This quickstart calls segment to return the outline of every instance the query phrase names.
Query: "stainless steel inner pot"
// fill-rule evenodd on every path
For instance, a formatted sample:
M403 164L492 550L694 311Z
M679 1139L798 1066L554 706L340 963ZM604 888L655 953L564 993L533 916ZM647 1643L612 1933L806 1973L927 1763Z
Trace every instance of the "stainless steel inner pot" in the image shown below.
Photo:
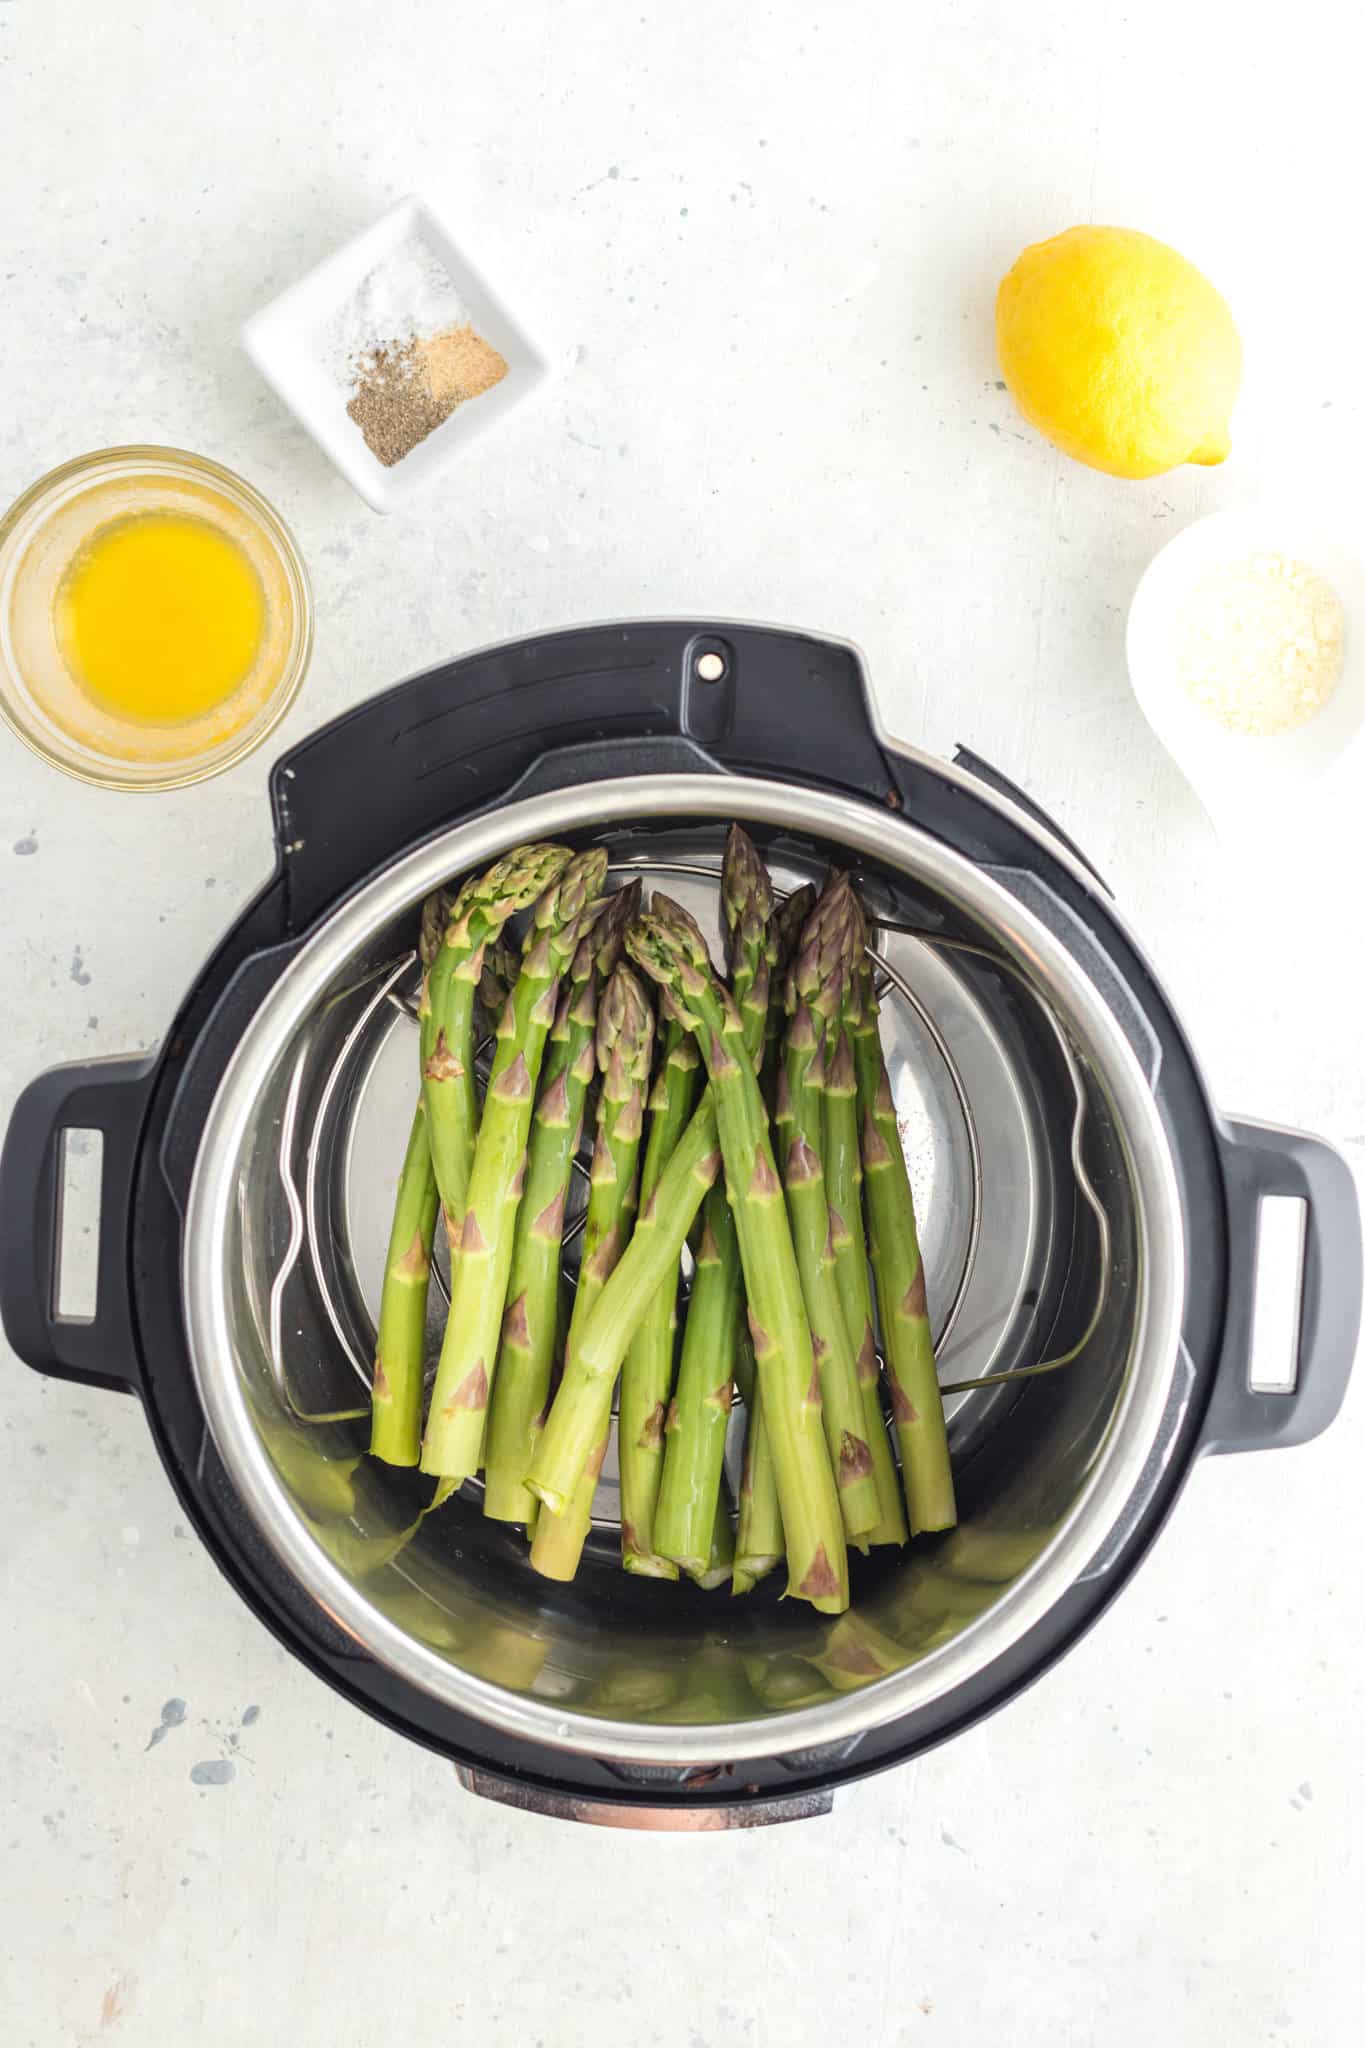
M1190 1371L1179 1342L1186 1240L1173 1165L1148 1081L1116 1015L1067 949L1001 884L908 822L830 793L748 778L681 774L619 779L519 802L468 823L394 864L332 915L271 990L245 1031L215 1096L197 1159L185 1228L184 1307L198 1391L231 1482L272 1548L311 1596L379 1662L449 1705L532 1741L643 1765L737 1760L836 1744L950 1693L988 1668L1102 1560L1117 1522L1153 1480ZM579 1581L559 1588L530 1573L520 1533L483 1520L476 1485L429 1514L430 1483L365 1459L363 1408L389 1206L415 1084L412 939L421 898L522 839L561 836L608 845L615 879L642 872L716 928L721 842L732 817L754 830L783 889L819 875L830 859L857 866L875 917L888 1058L922 1220L926 1273L959 1480L961 1526L949 1536L853 1561L853 1609L831 1622L780 1596L778 1574L745 1599L627 1577L617 1563L612 1466ZM434 1287L430 1336L434 1359L444 1302ZM1059 1358L1070 1361L1040 1376L1001 1378Z

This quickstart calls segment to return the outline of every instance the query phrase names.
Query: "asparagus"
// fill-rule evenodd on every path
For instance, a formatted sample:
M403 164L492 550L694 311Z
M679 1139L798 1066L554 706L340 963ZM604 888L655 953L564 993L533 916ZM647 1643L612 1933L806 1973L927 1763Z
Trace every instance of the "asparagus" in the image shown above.
M372 1387L371 1453L389 1464L416 1466L420 1450L426 1314L431 1252L439 1203L427 1131L425 1104L419 1096L401 1172L383 1279Z
M756 1386L752 1396L740 1385L748 1411L732 1591L745 1592L776 1566L783 1554L783 1536L770 1437L763 1417L761 1393ZM765 1028L762 1081L765 1100L772 1105L780 1060L784 1014L782 987L802 930L816 902L818 893L812 884L804 884L789 894L774 914L771 927L770 984ZM743 1364L747 1340L742 1336L736 1364Z
M486 945L477 990L478 1007L490 1033L495 1033L498 1020L517 979L517 958L511 947L501 940L490 940Z
M837 1289L850 1342L854 1350L865 1440L868 1444L880 1513L879 1523L867 1534L871 1545L903 1545L908 1535L897 1472L882 1407L862 1211L862 1179L852 1041L848 1020L850 988L856 987L856 975L846 985L844 1006L839 1017L834 1053L825 1073L824 1120L826 1193Z
M707 1197L675 1396L669 1411L657 1536L658 1548L695 1577L705 1572L719 1497L731 1403L737 1321L743 1298L738 1238L723 1188L715 1187ZM771 929L773 894L766 868L747 834L734 823L727 836L722 875L722 905L729 939L733 995L748 1056L756 1063L762 1056L769 1005L769 985L775 947Z
M371 1453L388 1463L415 1466L420 1452L422 1390L424 1374L426 1306L438 1199L423 1098L420 1094L402 1165L384 1272L372 1384ZM418 950L425 980L438 953L450 917L452 897L438 889L423 903Z
M808 883L792 891L775 912L772 926L773 948L772 974L765 1028L764 1053L762 1070L765 1093L771 1107L780 1063L784 1018L782 987L805 925L816 904L818 891Z
M730 1198L738 1234L756 1358L775 1459L789 1565L788 1591L826 1612L840 1612L848 1605L847 1566L838 1494L823 1442L820 1386L802 1303L800 1276L768 1136L766 1111L732 998L715 977L701 932L685 911L656 894L651 915L637 923L627 937L627 950L650 976L669 989L697 1035L709 1075Z
M717 1490L712 1516L712 1523L707 1551L696 1569L690 1571L689 1575L702 1590L713 1590L731 1579L735 1554L735 1537L728 1491L723 1484Z
M569 1177L580 1139L587 1092L594 1070L592 1045L597 999L589 935L578 943L570 985L563 990L547 1056L545 1081L534 1114L525 1188L518 1212L494 1396L489 1405L484 1511L490 1518L534 1524L538 1503L524 1488L535 1424L548 1393L559 1313L559 1268Z
M599 1477L609 1444L610 1418L607 1428L602 1432L563 1511L559 1513L541 1512L536 1520L530 1555L531 1565L540 1576L560 1582L569 1582L575 1578L592 1520L592 1509Z
M641 1214L620 1262L575 1337L574 1345L532 1461L528 1485L555 1515L562 1515L609 1423L612 1394L623 1357L653 1297L674 1271L695 1217L720 1168L715 1104L708 1088Z
M641 985L628 966L617 966L604 992L596 1037L597 1063L603 1075L579 1277L566 1345L566 1362L572 1360L575 1339L603 1291L629 1235L636 1207L638 1157L643 1130L644 1102L653 1051L653 1016ZM565 1513L539 1515L531 1549L531 1565L544 1575L562 1579L573 1577L591 1519L592 1496L607 1444L604 1429Z
M825 1433L837 1479L845 1530L852 1539L865 1538L882 1518L869 1448L865 1436L855 1354L848 1337L836 1281L822 1157L823 1027L838 1004L855 928L856 906L845 878L827 888L805 929L787 980L788 1026L778 1090L777 1123L788 1212L821 1387Z
M743 1334L736 1352L736 1372L749 1414L738 1513L732 1592L744 1593L776 1567L784 1553L784 1540L771 1441L764 1418L762 1391L754 1377L747 1392L742 1378L747 1338Z
M728 832L722 871L721 903L728 937L732 992L741 1020L744 1041L751 1063L758 1069L762 1059L769 1022L771 985L780 941L774 927L774 900L770 876L751 840L738 824L732 824Z
M695 1577L704 1572L711 1549L731 1406L737 1320L743 1296L736 1229L722 1190L713 1188L706 1200L675 1393L669 1409L654 1538L658 1551Z
M859 1006L853 1025L853 1048L861 1126L867 1222L893 1415L900 1452L902 1476L912 1534L951 1528L956 1521L953 1478L931 1334L912 1194L877 1026L877 1004L866 959L859 973Z
M451 1250L459 1244L478 1119L474 1080L474 1009L488 942L497 938L508 919L544 895L561 876L572 858L569 849L553 845L527 845L515 849L480 877L467 883L451 907L444 935L427 962L419 1006L420 1061L430 1146ZM431 945L434 937L430 914L424 921L424 947Z
M497 1044L467 1188L463 1231L452 1280L451 1302L422 1453L422 1470L462 1480L477 1468L496 1365L535 1088L549 1031L554 1023L558 982L581 937L585 916L593 918L606 869L606 852L598 849L576 856L537 901L516 985L499 1022Z
M653 1525L664 1445L664 1420L672 1377L678 1277L676 1264L654 1295L626 1353L622 1368L618 1440L622 1495L621 1506L623 1563L627 1570L656 1576L659 1558ZM690 1116L699 1084L699 1056L691 1034L677 1018L667 1019L662 1063L650 1100L650 1129L641 1171L640 1202L647 1207Z
M551 1033L529 1145L526 1182L518 1212L498 1365L489 1415L483 1512L492 1518L534 1525L538 1504L524 1484L550 1383L559 1313L560 1264L566 1200L573 1160L580 1142L587 1091L594 1072L598 984L617 964L624 930L639 909L639 881L611 897L596 928L581 938L561 989L556 1020Z

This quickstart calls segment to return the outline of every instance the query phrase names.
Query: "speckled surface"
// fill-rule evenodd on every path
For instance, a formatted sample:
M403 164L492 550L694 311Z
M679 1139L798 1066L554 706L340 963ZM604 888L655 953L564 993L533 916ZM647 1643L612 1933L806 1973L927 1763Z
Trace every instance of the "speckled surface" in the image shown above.
M755 616L848 634L864 647L890 729L941 752L963 738L1033 790L1106 871L1165 974L1227 1107L1326 1131L1365 1153L1358 924L1363 768L1346 766L1324 800L1316 839L1229 863L1129 699L1120 650L1124 605L1154 547L1203 508L1294 483L1343 490L1359 467L1361 284L1340 229L1360 113L1341 9L1306 0L1290 22L1154 0L1124 17L1074 0L836 7L625 4L464 9L418 0L128 9L1 0L0 499L82 448L147 439L188 445L244 470L292 521L317 584L318 653L285 739L442 654L567 621L651 612ZM440 1766L320 1691L241 1609L183 1526L133 1402L39 1382L1 1355L0 1597L11 1664L0 1733L0 2034L12 2046L482 2041L492 2048L692 2048L989 2043L1343 2048L1358 2037L1364 1660L1359 1622L1365 1390L1316 1447L1205 1466L1132 1592L1066 1663L1006 1714L944 1752L841 1797L831 1820L721 1840L595 1835L480 1806ZM218 930L258 885L269 858L262 757L204 788L153 800L99 795L51 774L0 731L0 1109L45 1064L151 1044ZM284 414L235 346L237 323L359 223L412 187L425 188L554 353L559 381L409 512L372 516ZM1177 240L1227 291L1248 339L1248 380L1227 468L1128 487L1063 463L1020 425L994 378L990 294L1018 246L1080 218L1122 220Z

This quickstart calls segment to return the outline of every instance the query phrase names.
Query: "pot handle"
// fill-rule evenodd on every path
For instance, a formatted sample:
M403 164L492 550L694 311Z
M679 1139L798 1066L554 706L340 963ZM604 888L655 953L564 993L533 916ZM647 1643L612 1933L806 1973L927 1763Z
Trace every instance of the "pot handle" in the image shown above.
M1336 1148L1304 1133L1238 1120L1221 1131L1221 1156L1229 1210L1229 1298L1223 1346L1200 1442L1201 1453L1301 1445L1323 1432L1339 1411L1352 1367L1361 1316L1362 1246L1359 1201L1352 1169ZM1297 1301L1285 1387L1251 1384L1257 1339L1257 1280L1261 1257L1265 1201L1285 1197L1303 1203Z
M116 1391L135 1392L139 1386L128 1277L130 1207L138 1144L157 1061L149 1056L56 1067L36 1078L21 1094L12 1112L0 1160L0 1320L14 1352L30 1367L49 1376ZM102 1144L94 1301L89 1317L62 1316L58 1307L65 1172L65 1137L68 1132L97 1132Z

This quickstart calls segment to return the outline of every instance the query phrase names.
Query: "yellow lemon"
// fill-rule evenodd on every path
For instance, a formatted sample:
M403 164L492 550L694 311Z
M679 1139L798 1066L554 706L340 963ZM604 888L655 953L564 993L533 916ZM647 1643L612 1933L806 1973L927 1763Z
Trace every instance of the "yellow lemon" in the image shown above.
M1169 246L1135 230L1080 226L1025 250L1000 284L996 308L997 348L1005 381L1024 416L1066 454L1091 466L1126 479L1153 477L1183 463L1218 464L1230 452L1229 421L1241 376L1241 343L1227 304L1200 271Z

